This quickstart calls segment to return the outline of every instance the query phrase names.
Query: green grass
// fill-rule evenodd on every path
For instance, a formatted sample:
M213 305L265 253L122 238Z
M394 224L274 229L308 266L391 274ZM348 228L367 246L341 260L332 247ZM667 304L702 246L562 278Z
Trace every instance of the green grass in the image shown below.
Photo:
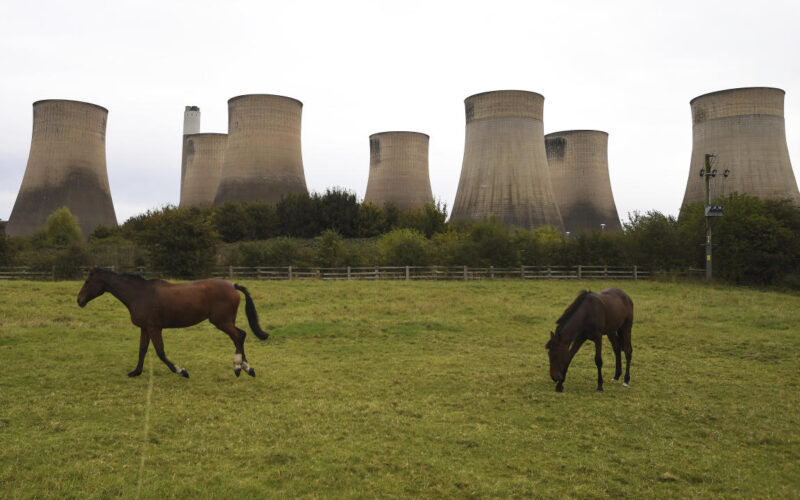
M613 283L505 282L451 283L247 282L270 338L264 343L249 334L245 349L258 377L233 377L231 340L208 324L165 333L166 355L192 375L187 380L170 373L150 350L142 377L130 380L125 374L134 368L139 337L122 304L106 294L80 310L75 301L80 283L0 283L0 497L261 497L580 497L800 497L800 297L754 290L652 282L622 283L635 302L631 388L611 382L614 356L605 340L605 394L595 394L596 376L591 345L578 352L562 394L555 393L543 347L555 320L583 286L597 290ZM239 326L246 328L242 309Z

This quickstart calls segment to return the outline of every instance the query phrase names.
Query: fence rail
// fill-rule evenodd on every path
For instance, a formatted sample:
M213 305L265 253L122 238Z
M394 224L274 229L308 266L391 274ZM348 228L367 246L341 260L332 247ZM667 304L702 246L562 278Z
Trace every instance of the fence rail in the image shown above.
M618 266L527 266L505 267L431 266L389 266L314 268L289 266L281 267L249 267L221 266L213 269L211 276L230 279L281 280L305 280L310 279L333 280L403 280L434 281L461 281L507 279L540 280L593 279L636 280L650 278L650 273L635 266L622 267ZM0 267L0 280L27 280L52 281L56 279L55 270L36 270L24 266L20 267ZM144 267L129 267L115 268L111 265L110 269L122 272L138 274L148 278L167 275ZM83 274L87 273L87 268L81 268Z
M433 281L459 281L505 279L522 279L526 280L543 279L608 279L629 280L648 279L650 273L635 266L624 267L614 266L580 266L528 266L506 267L430 266L389 266L318 268L276 267L238 267L232 266L215 268L212 274L216 277L232 279L285 280L319 279L326 280L410 280Z

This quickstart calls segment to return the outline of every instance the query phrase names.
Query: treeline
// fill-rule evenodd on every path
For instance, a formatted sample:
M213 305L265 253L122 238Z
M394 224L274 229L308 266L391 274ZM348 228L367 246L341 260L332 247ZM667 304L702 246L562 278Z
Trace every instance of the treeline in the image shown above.
M354 194L334 189L321 195L291 196L274 206L264 203L227 204L207 209L182 209L169 206L133 217L117 228L99 228L83 243L73 217L65 208L54 214L40 232L29 238L1 239L0 265L27 265L49 269L54 265L60 277L70 277L76 266L94 263L119 266L144 265L172 277L189 278L207 275L214 265L325 267L391 265L456 265L508 267L522 265L637 265L654 272L677 273L704 269L705 218L702 204L685 206L678 219L655 211L631 214L622 232L587 232L567 237L552 226L530 230L510 229L492 219L474 223L446 222L446 208L440 204L403 212L392 206L381 208L368 203L359 203ZM745 195L734 195L716 201L726 206L724 217L713 219L715 278L737 284L781 286L800 289L800 208L787 201L765 201Z

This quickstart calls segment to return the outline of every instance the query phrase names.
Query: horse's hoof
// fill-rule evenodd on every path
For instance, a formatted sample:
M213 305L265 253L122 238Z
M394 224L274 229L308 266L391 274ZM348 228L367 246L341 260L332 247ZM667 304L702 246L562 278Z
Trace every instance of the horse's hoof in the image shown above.
M185 378L189 378L189 375L187 370L186 369L182 369L179 373L179 375Z
M619 382L619 378L613 378L612 381L615 382Z
M140 376L142 372L140 371L135 370L133 371L128 373L127 375L132 378L135 377Z
M255 372L253 368L250 368L246 373L252 377L256 377Z
M603 389L597 389L596 392L598 393L602 393L604 392Z
M629 384L627 382L623 382L622 387L627 387L625 388L629 387Z
M241 369L234 369L234 374L235 372L236 377L239 377L241 372Z
M556 386L555 390L560 393L563 392L563 386Z

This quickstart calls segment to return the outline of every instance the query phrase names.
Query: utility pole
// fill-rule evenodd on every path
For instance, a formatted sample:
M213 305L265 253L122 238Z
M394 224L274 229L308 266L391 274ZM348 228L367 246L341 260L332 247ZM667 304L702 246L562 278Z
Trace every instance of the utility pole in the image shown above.
M712 237L712 218L722 216L724 212L724 205L711 205L711 192L710 185L711 179L717 176L717 170L711 168L712 159L716 158L716 154L705 154L704 167L700 172L700 176L704 178L705 183L706 201L705 209L706 223L706 241L705 245L706 265L706 279L709 284L712 283L712 253L713 248ZM730 172L727 168L722 175L727 178Z

